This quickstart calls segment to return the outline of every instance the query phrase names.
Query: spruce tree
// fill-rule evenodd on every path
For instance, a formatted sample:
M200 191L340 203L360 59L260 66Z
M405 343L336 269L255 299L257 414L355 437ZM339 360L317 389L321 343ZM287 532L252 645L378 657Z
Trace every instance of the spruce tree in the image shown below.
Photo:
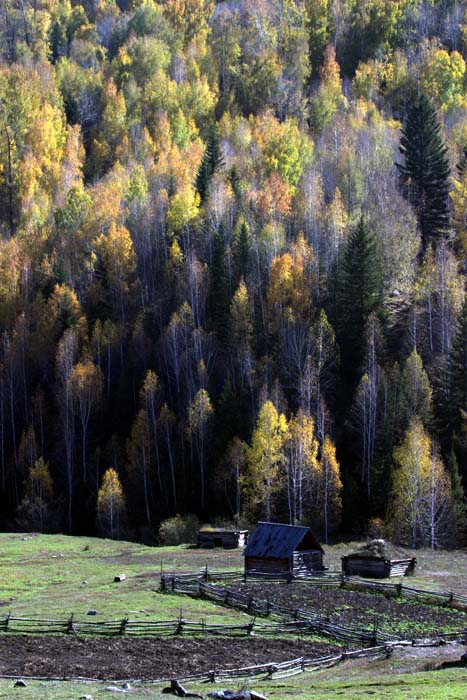
M455 529L456 544L458 544L463 540L463 536L465 532L466 522L466 507L464 490L461 476L460 475L456 455L452 447L446 463L447 470L451 481L453 503L454 507Z
M448 203L450 170L446 147L441 136L441 127L435 110L429 99L422 93L408 112L405 126L402 130L399 150L404 157L404 164L397 163L404 194L415 208L422 236L422 243L425 250L430 239L438 238L448 231L449 223L449 210Z
M230 299L229 282L225 260L225 238L222 224L214 235L212 251L212 259L210 267L208 301L210 315L211 327L221 341L227 339L229 323L229 309Z
M218 137L217 131L214 127L210 133L205 152L198 171L195 186L200 195L201 201L205 201L208 193L209 184L215 172L223 167L224 160Z
M463 177L467 170L467 142L464 146L460 160L457 165L456 168L458 176L459 179L463 179Z
M234 283L234 287L237 287L241 277L246 277L249 271L251 239L248 228L244 221L234 233L233 240L233 261Z
M359 369L364 358L365 346L365 332L368 319L371 313L381 314L383 298L381 256L379 246L375 236L370 230L362 217L354 230L349 237L342 261L339 284L340 330L343 371L348 374L347 379L355 380L359 373Z
M451 424L455 432L459 430L463 421L462 412L467 410L467 298L460 313L457 330L451 348L449 367L449 404L451 411Z

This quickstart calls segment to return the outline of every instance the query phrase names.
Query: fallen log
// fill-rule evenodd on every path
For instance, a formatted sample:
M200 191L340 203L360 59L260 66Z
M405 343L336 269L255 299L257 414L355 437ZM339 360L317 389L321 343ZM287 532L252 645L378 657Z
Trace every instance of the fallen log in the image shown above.
M200 698L203 699L203 696L199 694L193 693L188 692L177 680L172 680L170 686L162 689L162 693L167 694L172 694L178 697Z

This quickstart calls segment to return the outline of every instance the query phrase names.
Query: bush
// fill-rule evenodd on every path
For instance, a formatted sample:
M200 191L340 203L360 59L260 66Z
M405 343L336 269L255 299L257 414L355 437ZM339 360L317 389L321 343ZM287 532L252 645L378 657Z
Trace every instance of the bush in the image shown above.
M178 515L167 519L161 523L159 531L159 539L161 544L166 545L192 544L196 543L197 533L200 528L201 523L197 516L193 514L188 514L184 516Z

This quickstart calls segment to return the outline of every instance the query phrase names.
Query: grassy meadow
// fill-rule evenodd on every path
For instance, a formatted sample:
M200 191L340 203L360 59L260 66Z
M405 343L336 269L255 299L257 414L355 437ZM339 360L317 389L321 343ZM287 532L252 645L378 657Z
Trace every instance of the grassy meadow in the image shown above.
M223 608L206 601L158 593L161 568L168 573L200 570L207 564L212 569L240 569L243 563L240 551L198 550L184 546L153 548L138 544L84 537L53 536L10 533L0 535L0 613L21 617L60 618L74 613L77 619L84 617L89 609L97 610L97 620L118 619L128 615L131 619L173 619L181 613L188 619L215 622L245 622L245 615L228 608ZM356 699L369 694L380 699L466 700L467 670L431 671L441 653L433 649L430 658L397 656L388 660L345 663L335 668L272 682L254 681L248 686L260 690L271 700L298 698L305 700ZM408 585L467 593L467 552L434 552L421 550L414 553L418 561L416 576L406 580ZM79 683L60 681L28 681L27 688L14 690L14 696L26 700L39 697L43 700L68 700L90 695L96 700L105 700L124 696L105 689L111 682ZM132 692L128 694L133 700L162 700L161 685L132 684ZM354 548L355 542L326 547L326 565L333 571L339 566L341 556ZM3 679L0 683L0 699L12 697L13 680ZM212 686L190 684L188 689L208 693ZM128 579L114 584L114 575L125 573ZM404 549L400 556L413 554Z

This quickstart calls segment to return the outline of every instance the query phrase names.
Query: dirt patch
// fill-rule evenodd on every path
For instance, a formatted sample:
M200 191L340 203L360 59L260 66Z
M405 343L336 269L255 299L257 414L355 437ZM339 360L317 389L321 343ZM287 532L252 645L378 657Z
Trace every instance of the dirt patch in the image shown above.
M400 598L386 597L382 595L342 589L320 588L302 583L281 584L260 582L235 585L230 586L240 592L259 599L266 599L292 609L299 608L342 623L368 628L377 623L379 628L391 633L415 637L465 629L467 625L467 613L438 606L429 605Z
M292 659L302 656L312 658L326 655L338 649L335 645L303 641L299 639L271 639L173 638L108 638L88 638L81 640L69 637L33 637L12 635L0 637L0 673L9 675L55 677L89 677L101 679L154 679L186 676L212 670L238 667Z

